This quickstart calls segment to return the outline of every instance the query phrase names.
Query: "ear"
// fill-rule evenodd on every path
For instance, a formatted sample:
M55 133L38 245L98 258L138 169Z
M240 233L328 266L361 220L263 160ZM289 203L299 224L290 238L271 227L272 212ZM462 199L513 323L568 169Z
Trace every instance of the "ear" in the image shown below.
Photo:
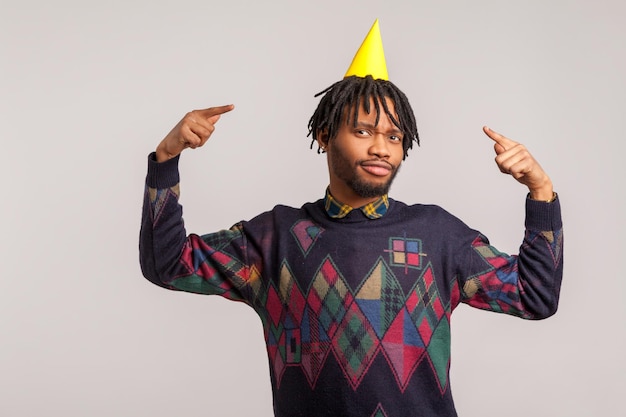
M318 130L316 134L316 136L317 142L319 147L324 150L328 145L329 142L328 129L324 129L322 130Z

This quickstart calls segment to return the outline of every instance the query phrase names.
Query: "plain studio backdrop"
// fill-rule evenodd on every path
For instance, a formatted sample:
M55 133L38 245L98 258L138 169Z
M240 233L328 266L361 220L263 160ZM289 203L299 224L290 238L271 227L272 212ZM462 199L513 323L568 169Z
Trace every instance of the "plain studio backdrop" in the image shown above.
M559 312L547 321L531 322L460 306L453 315L451 384L460 416L623 416L622 398L626 392L624 277L624 125L626 105L626 6L623 1L272 1L3 1L0 10L0 125L2 160L0 335L0 415L10 417L41 416L272 416L269 374L260 321L250 307L218 298L171 292L152 285L141 276L138 260L138 237L147 155L188 110L231 103L237 108L223 117L206 147L182 154L182 199L187 230L202 233L218 230L281 204L297 206L321 198L328 181L325 157L309 149L306 124L318 101L313 95L341 78L374 19L379 18L390 77L412 100L423 145L410 153L390 193L398 200L439 204L484 234L502 251L516 254L523 235L524 187L497 170L491 141L480 131L484 123L527 146L551 176L562 201L565 230L565 274Z

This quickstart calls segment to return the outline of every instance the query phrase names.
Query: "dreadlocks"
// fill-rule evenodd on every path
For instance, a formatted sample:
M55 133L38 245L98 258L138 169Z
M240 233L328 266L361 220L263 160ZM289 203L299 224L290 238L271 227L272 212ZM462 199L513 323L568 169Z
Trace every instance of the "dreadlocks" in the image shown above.
M311 149L317 139L318 132L327 131L329 140L336 136L345 111L346 125L351 121L349 111L353 112L352 121L356 127L359 108L362 104L366 112L370 114L370 99L373 99L376 115L376 126L380 120L381 103L384 112L389 117L393 124L403 132L403 150L405 159L415 140L419 147L419 140L414 113L405 94L401 91L390 81L379 79L374 80L370 74L365 77L349 76L335 83L314 96L323 96L308 124L309 131L307 137L312 136ZM397 119L390 111L387 105L386 96L394 103L395 111L398 115Z

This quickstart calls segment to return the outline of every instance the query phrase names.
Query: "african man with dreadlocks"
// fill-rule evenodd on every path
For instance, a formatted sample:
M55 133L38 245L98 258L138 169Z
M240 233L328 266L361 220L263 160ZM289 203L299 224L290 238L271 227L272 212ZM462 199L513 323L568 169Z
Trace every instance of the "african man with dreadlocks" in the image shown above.
M280 205L248 221L241 221L229 229L200 236L185 233L179 196L179 156L184 149L202 147L212 134L220 115L235 109L230 105L189 112L149 155L140 240L140 259L144 277L163 288L219 296L249 304L262 320L269 364L275 416L357 417L456 416L449 383L451 313L460 304L530 319L550 317L557 310L562 272L562 226L559 201L550 179L525 147L485 127L484 132L493 140L498 168L528 187L524 238L518 255L507 255L492 247L486 237L436 205L408 205L387 197L390 185L414 141L419 145L415 116L405 95L387 77L377 20L343 79L318 94L322 97L308 125L313 142L327 158L330 182L322 199L294 208Z

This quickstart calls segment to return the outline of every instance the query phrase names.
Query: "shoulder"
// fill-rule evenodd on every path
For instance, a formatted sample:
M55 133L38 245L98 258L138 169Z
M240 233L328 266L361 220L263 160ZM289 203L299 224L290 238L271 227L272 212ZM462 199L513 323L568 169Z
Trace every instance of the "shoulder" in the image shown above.
M402 219L406 221L413 221L419 223L421 227L428 229L437 229L448 233L455 230L464 233L471 229L458 217L452 214L441 206L434 204L409 204L399 201L390 199L391 204L389 214L394 217Z
M435 204L409 204L389 198L391 213L407 215L407 214L423 216L429 218L440 218L460 221L458 218L440 206Z
M249 225L260 225L269 223L273 225L278 224L292 224L300 219L318 219L323 213L323 200L317 200L319 201L305 203L300 208L279 204L271 209L258 215L246 222Z

